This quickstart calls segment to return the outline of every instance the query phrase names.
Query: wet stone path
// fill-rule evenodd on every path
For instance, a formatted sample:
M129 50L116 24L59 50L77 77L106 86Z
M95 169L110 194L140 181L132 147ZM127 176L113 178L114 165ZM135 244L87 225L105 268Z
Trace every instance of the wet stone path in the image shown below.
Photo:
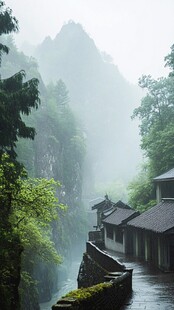
M133 268L133 281L132 286L133 290L131 296L127 300L121 310L143 310L141 309L150 310L170 310L174 309L174 273L164 273L156 269L154 269L148 264L120 254L116 255L111 252L108 253L117 259L121 262L128 268Z

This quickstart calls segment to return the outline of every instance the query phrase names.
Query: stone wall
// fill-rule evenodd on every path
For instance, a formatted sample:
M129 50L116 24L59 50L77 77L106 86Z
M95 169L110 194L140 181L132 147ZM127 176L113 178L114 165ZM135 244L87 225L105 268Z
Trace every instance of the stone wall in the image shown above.
M119 262L115 259L113 259L110 255L103 251L99 249L96 242L95 244L93 243L88 241L87 243L86 241L86 251L91 258L103 268L108 271L123 271L126 269L124 265Z
M83 288L84 292L81 298L77 298L78 292L79 291L81 292L82 290L77 290L71 293L71 295L63 298L59 300L57 304L52 307L52 310L60 309L83 310L87 309L92 310L118 310L123 304L126 299L130 293L132 289L132 281L130 272L125 272L118 277L117 277L108 283L104 283L102 288L101 284L88 288L87 293ZM101 290L97 290L99 285L101 285ZM73 295L74 292L74 297Z
M91 242L87 242L86 247L86 253L84 253L81 265L79 270L78 281L78 289L69 293L64 297L61 298L52 308L52 310L61 309L83 310L87 309L92 310L103 310L107 309L110 310L115 309L115 310L119 309L132 290L132 270L126 270L124 265L121 264L106 253L99 249L96 245Z
M105 278L103 277L107 274L107 270L103 268L98 264L86 253L85 254L84 252L83 257L79 270L78 279L77 277L78 284L78 288L87 287L93 286L93 285L104 282Z
M99 230L99 231L97 230L95 231L90 231L88 234L88 240L91 241L104 242L103 235L103 231Z

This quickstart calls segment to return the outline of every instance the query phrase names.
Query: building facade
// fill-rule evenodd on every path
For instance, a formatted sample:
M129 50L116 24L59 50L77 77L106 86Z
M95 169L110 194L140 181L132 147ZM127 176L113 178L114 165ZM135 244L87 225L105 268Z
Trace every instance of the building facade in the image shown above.
M134 210L129 206L120 201L118 201L114 206L115 208L111 214L106 217L102 220L104 232L104 242L105 248L111 250L123 253L127 253L127 246L128 238L126 229L127 223L130 219L132 219L138 215L139 213Z
M106 249L131 255L150 262L157 267L164 271L174 271L174 169L171 170L155 178L157 205L140 214L129 206L120 201L113 203L106 196L106 200L92 208L97 210L97 228L102 230L103 241Z

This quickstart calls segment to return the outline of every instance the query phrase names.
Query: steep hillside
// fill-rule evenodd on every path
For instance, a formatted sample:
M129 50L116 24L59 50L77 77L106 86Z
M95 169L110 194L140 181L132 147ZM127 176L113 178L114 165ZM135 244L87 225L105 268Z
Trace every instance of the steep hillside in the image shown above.
M130 118L133 110L140 100L140 92L138 87L132 85L126 81L120 73L117 67L111 62L107 60L97 48L94 42L84 30L81 25L71 21L63 26L61 30L53 40L48 36L41 45L36 48L35 55L39 64L39 69L45 82L56 81L61 78L65 83L69 91L71 102L71 106L78 116L83 125L85 134L87 138L88 150L88 157L92 162L93 175L97 181L106 180L112 180L120 178L127 179L134 174L139 157L138 142L138 129Z

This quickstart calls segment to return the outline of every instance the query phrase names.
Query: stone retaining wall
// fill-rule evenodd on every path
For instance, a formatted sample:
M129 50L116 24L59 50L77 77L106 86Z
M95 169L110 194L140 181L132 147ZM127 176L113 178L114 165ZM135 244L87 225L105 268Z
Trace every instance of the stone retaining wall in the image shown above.
M107 270L103 268L97 263L86 253L85 254L84 252L83 257L79 270L79 272L77 280L78 284L78 288L84 288L88 287L101 283L103 283L105 280L104 276L107 274Z
M84 253L82 262L79 270L78 281L78 289L67 294L67 296L61 298L52 308L52 310L61 309L84 310L103 310L107 309L110 310L115 309L115 310L119 309L132 290L132 270L126 270L124 265L115 260L109 255L101 250L94 244L91 242L87 242L86 247L86 253Z
M125 271L122 275L114 279L110 282L103 286L103 289L95 291L95 286L97 289L97 285L90 288L92 291L87 298L85 297L80 299L73 297L72 291L71 297L66 297L59 300L57 304L52 307L52 310L60 309L83 310L118 310L123 304L125 300L130 293L132 289L132 284L131 273ZM74 297L76 292L74 291Z
M86 251L90 256L96 262L103 268L108 271L123 271L126 269L124 265L119 262L111 257L111 256L98 248L96 242L95 244L91 242L87 241L89 242L86 242Z

